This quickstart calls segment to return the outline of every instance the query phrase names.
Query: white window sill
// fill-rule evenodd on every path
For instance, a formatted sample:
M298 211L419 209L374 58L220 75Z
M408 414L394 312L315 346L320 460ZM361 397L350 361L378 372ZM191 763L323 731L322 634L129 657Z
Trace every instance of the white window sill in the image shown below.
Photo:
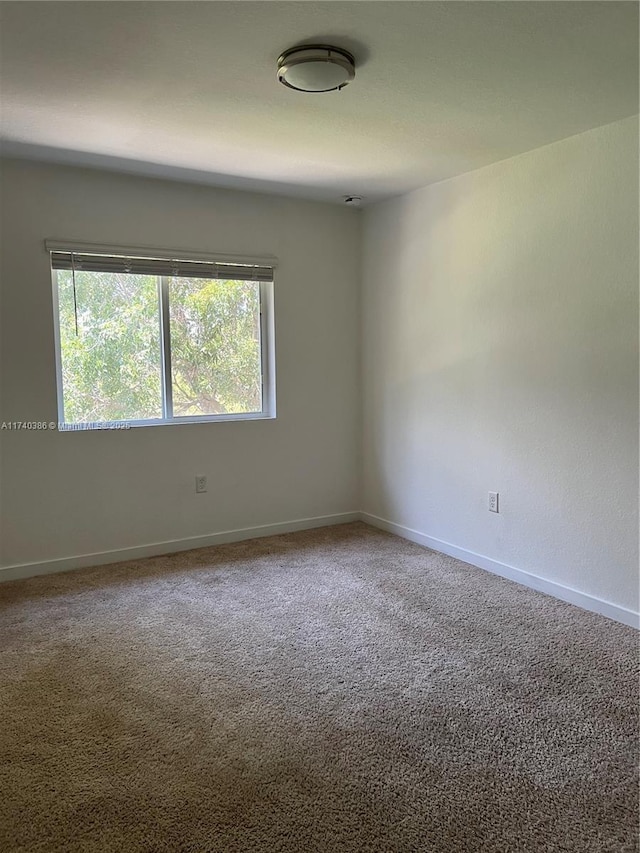
M174 426L180 426L186 424L195 424L236 421L251 421L275 419L275 414L260 412L252 413L230 414L205 416L177 417L173 419L155 419L107 422L65 423L58 423L58 431L63 432L94 431L118 431L141 427Z

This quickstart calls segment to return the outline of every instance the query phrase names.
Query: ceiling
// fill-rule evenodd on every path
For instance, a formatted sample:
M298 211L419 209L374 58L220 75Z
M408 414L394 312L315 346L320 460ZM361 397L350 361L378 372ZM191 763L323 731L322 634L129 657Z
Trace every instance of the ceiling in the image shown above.
M80 164L331 201L357 193L369 203L459 174L638 112L638 3L630 2L335 2L1 2L1 127L4 154ZM339 93L300 94L276 83L276 58L285 48L304 42L333 43L351 50L357 61L356 81Z

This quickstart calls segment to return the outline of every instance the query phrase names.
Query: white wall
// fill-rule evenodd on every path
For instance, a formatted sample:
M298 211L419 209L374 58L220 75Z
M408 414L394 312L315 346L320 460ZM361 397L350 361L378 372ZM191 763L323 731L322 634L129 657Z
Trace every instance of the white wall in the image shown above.
M2 389L0 421L57 421L51 281L43 239L50 238L252 255L271 254L280 258L275 287L276 323L277 420L139 428L114 432L2 432L2 566L62 558L249 527L358 510L358 471L354 461L359 450L358 334L359 216L356 211L328 205L71 168L7 160L2 170ZM195 495L194 475L208 475L209 493Z
M634 611L638 610L638 122L629 118L367 209L363 235L363 483L364 511L475 554L522 570ZM500 491L501 514L487 512L487 491Z

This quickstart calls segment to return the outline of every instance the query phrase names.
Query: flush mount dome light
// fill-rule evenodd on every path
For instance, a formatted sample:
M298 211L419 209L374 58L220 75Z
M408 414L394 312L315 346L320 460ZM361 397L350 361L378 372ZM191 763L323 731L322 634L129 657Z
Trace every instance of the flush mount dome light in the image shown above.
M303 45L286 50L278 59L277 77L282 84L297 91L310 92L326 92L340 90L355 78L355 64L353 56L346 50L327 45Z

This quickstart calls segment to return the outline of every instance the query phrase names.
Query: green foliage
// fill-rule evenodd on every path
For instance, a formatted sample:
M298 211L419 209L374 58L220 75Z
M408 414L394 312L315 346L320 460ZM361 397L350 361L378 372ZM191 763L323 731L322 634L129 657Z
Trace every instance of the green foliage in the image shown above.
M58 271L61 349L65 418L67 422L112 421L143 418L157 418L162 416L160 341L158 314L157 279L153 276L137 276L108 273L76 272L78 335L75 329L72 275L67 271Z
M175 415L189 415L250 412L261 410L260 301L258 284L245 281L225 281L177 278L170 280L170 301L173 395Z
M76 335L72 275L67 271L58 271L61 352L65 417L66 422L82 422L158 418L162 416L162 381L159 283L157 277L76 271L78 330ZM260 307L259 286L251 282L169 278L174 414L180 416L258 411L261 407Z

